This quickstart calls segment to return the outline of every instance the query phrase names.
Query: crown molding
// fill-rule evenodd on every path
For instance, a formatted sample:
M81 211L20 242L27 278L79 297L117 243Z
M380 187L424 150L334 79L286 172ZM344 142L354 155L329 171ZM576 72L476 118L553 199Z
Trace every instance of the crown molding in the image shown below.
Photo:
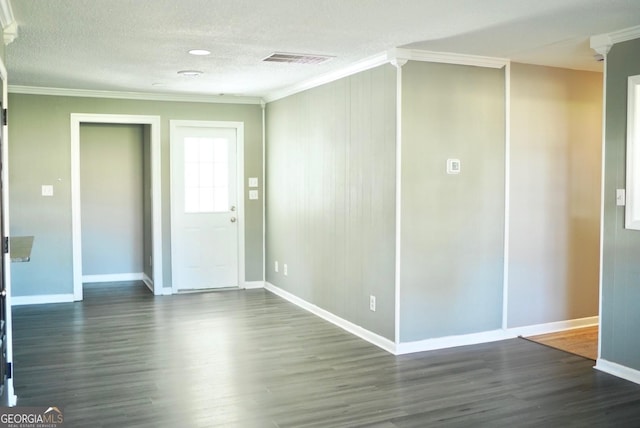
M382 53L364 59L341 69L324 74L273 92L264 97L266 102L271 102L293 95L297 93L323 85L357 73L371 69L389 62L389 60L386 53Z
M463 65L491 68L500 68L504 67L509 63L508 59L472 55L451 53L399 48L395 48L388 51L387 55L391 61L405 61L410 60L417 61Z
M9 0L0 0L0 24L2 27L4 44L7 45L14 41L17 37L18 33L18 26L13 14L11 4Z
M251 104L260 105L263 100L259 97L251 97L223 95L172 94L107 91L75 89L24 86L16 85L8 85L8 92L15 94L45 95L95 98L104 98L155 101L184 102L212 103L233 104Z
M593 36L590 39L590 47L599 54L606 56L611 48L614 44L640 38L640 26L636 26L617 31Z
M501 68L510 62L506 59L450 53L425 51L412 49L394 48L382 53L372 56L339 70L334 71L302 82L286 88L272 92L264 98L266 102L272 102L318 86L332 82L348 76L374 68L384 64L390 63L396 67L402 67L408 60L465 65L493 68Z

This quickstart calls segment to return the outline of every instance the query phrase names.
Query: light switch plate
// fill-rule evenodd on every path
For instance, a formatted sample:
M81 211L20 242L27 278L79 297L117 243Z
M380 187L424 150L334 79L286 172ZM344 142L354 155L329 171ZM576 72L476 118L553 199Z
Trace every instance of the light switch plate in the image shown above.
M461 163L459 159L447 159L447 167L446 165L447 174L459 174L461 170Z
M249 193L249 199L252 200L257 200L259 199L259 195L258 190L250 190Z
M258 187L258 178L256 177L250 177L248 180L248 186L252 188L254 188Z
M616 205L619 206L625 206L626 202L626 200L625 189L616 189Z
M42 185L41 190L42 197L43 196L53 196L53 186L51 185Z

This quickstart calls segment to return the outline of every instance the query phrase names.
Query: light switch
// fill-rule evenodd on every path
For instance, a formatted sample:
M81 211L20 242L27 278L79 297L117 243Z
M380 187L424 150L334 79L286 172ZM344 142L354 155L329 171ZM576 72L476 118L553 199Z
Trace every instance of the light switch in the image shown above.
M626 200L625 192L626 194L625 189L616 189L616 205L619 206L625 206L625 198Z
M259 195L258 190L250 190L249 193L249 199L252 200L257 200L259 199Z
M250 177L248 180L248 186L252 188L254 188L258 187L258 178L256 177Z
M51 185L42 185L41 190L42 197L43 196L53 196L53 186Z
M447 159L447 166L446 171L447 169L447 174L459 174L461 170L461 163L459 159Z

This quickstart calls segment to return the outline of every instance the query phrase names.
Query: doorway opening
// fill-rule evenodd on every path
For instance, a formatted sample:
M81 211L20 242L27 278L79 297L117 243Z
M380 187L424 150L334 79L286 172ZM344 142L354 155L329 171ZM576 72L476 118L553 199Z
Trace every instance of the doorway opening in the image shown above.
M148 159L145 163L148 167L150 184L143 192L147 192L148 207L150 220L146 230L150 238L144 239L145 226L142 226L143 242L147 242L147 250L150 255L145 263L144 256L141 264L149 266L147 271L152 276L144 275L145 282L155 295L164 294L162 263L162 256L160 170L160 117L154 116L83 114L71 114L71 173L73 269L74 301L83 300L83 255L82 220L81 151L80 129L83 124L142 125L143 140L148 142L148 153L142 157ZM108 276L101 278L92 278L104 280L133 279L126 277ZM97 217L98 213L87 213L88 217ZM109 231L116 236L120 231Z
M142 280L149 282L152 277L151 268L150 197L149 156L149 125L82 123L80 131L80 150L82 258L82 276L84 287L88 283Z

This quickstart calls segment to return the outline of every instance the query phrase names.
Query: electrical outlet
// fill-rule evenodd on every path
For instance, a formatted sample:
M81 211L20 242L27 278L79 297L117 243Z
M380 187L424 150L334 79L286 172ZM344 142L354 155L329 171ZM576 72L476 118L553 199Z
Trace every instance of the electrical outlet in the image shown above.
M279 266L278 261L275 261L274 265L274 269L276 273L279 272Z
M376 298L374 295L370 295L370 304L369 306L370 310L375 312L376 310Z
M42 185L41 188L41 192L42 196L53 196L54 192L53 187L53 185Z
M285 276L288 276L288 269L287 264L284 264L283 267L283 272Z
M153 265L153 263L152 256L149 256L149 267L152 267Z

